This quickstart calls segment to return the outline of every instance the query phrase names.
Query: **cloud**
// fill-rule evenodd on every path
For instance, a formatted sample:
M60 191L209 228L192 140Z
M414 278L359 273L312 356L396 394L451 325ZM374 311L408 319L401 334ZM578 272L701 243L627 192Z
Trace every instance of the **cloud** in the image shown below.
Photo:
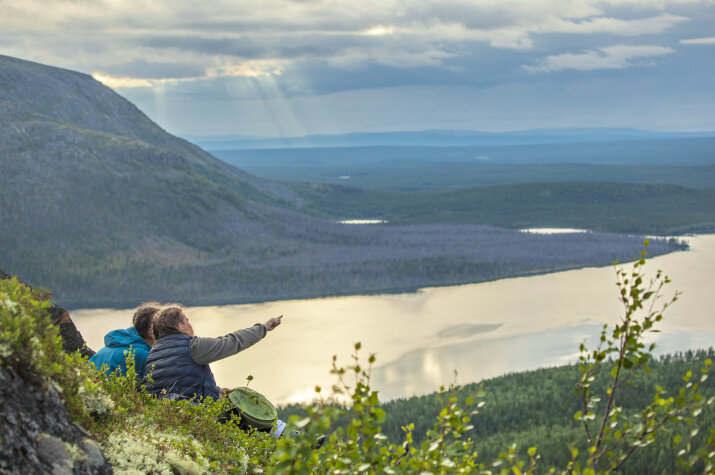
M658 34L662 33L679 23L690 21L685 17L665 13L654 17L631 20L626 20L610 17L599 17L579 22L572 21L560 18L555 19L546 26L546 30L551 33L578 34L584 34L607 33L625 37Z
M92 77L106 86L115 89L122 89L142 87L147 87L149 88L154 86L155 82L145 79L140 79L128 77L115 77L100 73L93 73Z
M708 45L715 44L715 36L713 37L709 37L697 38L679 40L681 44L692 45Z
M552 55L540 60L539 64L535 66L527 65L521 66L526 70L533 73L538 72L552 72L570 69L585 71L603 69L619 69L654 64L649 58L675 53L674 49L669 47L655 46L615 45L594 50L589 50L582 53L568 53L556 55Z
M363 34L370 36L379 36L392 34L396 31L394 26L390 26L376 25L364 31Z
M416 0L407 4L399 0L363 0L357 4L351 1L215 0L198 5L194 0L135 0L130 3L112 0L1 0L0 5L0 31L6 42L54 51L64 64L79 60L107 74L120 76L127 73L113 70L118 62L131 64L140 60L156 61L167 73L148 72L149 66L126 69L137 71L136 79L161 76L165 79L185 76L176 63L183 62L186 68L207 70L219 63L231 62L239 69L244 61L299 61L312 58L329 61L336 66L375 63L401 68L437 65L463 52L467 42L484 43L494 48L522 51L534 50L537 39L545 35L588 35L605 34L629 37L660 34L688 19L684 16L662 11L674 2L660 1L652 5L642 0L544 0L537 2L518 0ZM625 6L640 14L638 18L626 18L617 14Z
M149 61L139 58L128 62L124 62L113 64L103 68L102 72L108 75L128 77L132 77L138 79L154 79L158 78L171 79L189 78L203 76L205 73L205 68L199 65L184 62L166 61Z
M661 0L414 0L407 2L400 0L314 0L306 1L270 0L214 0L200 4L192 0L0 0L0 46L5 54L90 73L109 86L161 104L165 97L180 97L185 103L210 96L222 104L231 99L272 98L276 101L370 89L425 86L487 88L511 82L541 82L536 72L625 68L650 64L672 51L682 37L694 36L682 44L700 44L711 32L712 7L705 3ZM678 58L691 62L693 48L678 48ZM661 46L604 46L615 43Z
M257 78L275 76L281 76L284 70L282 65L276 62L259 60L236 64L229 62L219 63L205 69L181 68L177 71L183 74L170 75L158 73L163 72L161 64L157 65L157 73L153 74L149 70L135 76L118 76L99 71L93 72L92 77L109 87L119 89L153 87L159 85L175 85L183 83L220 78L234 78L238 77L249 78Z

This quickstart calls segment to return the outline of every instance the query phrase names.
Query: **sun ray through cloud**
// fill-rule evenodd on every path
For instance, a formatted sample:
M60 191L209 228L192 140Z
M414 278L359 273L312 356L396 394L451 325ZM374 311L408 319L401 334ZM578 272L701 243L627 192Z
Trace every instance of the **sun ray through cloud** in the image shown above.
M3 0L0 4L0 43L3 53L88 73L150 111L156 110L155 93L172 109L160 123L177 134L205 128L206 122L197 123L190 110L215 110L201 115L220 118L219 106L262 111L265 135L287 130L315 133L333 129L340 118L346 131L371 128L386 103L417 86L432 93L411 98L421 108L434 108L429 97L448 89L456 95L467 89L479 95L497 86L521 96L503 101L504 119L491 125L500 129L517 129L526 125L525 117L535 114L528 96L534 94L558 96L560 91L578 86L572 72L600 85L581 107L560 110L554 117L568 114L574 124L590 122L590 110L607 100L606 94L618 95L647 70L653 88L617 100L633 126L646 128L669 122L677 128L678 110L683 115L713 101L713 88L698 78L712 74L712 25L715 20L715 4L705 0L678 1L606 0L524 2L519 0L435 1L417 0L408 4L395 0L317 2L222 0L199 5L188 0L84 1ZM661 102L665 96L673 98L659 117L639 118L627 111L637 108L635 103ZM241 133L247 121L231 123L222 119L216 126L216 133ZM307 107L340 97L344 104L334 109L356 111L337 117L330 107ZM413 127L412 113L397 114L392 129L397 130ZM441 112L435 114L434 128L453 126L458 121ZM715 128L715 118L699 116L700 129ZM459 122L465 128L479 123L476 117ZM610 84L618 70L621 85ZM545 77L551 78L551 88L543 89Z

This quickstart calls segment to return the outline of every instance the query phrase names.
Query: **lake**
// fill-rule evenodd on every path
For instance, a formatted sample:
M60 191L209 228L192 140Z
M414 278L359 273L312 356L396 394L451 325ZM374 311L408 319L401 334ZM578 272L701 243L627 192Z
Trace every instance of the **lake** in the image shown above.
M564 364L577 360L579 343L585 339L594 340L604 323L614 324L621 314L613 267L583 269L476 284L423 289L415 293L391 295L359 296L268 302L260 304L192 307L186 311L198 336L219 336L283 313L283 324L255 346L235 356L211 365L219 385L229 387L244 385L248 374L255 378L249 385L277 404L312 400L316 384L322 387L324 395L336 380L329 372L333 355L337 355L339 364L350 365L354 342L361 342L365 361L369 353L376 353L377 360L372 370L372 382L383 400L433 392L453 382L468 383L512 372ZM661 268L674 282L665 288L668 296L678 289L684 294L665 314L660 333L651 335L659 353L709 347L715 343L715 234L687 237L692 250L653 258L646 266L651 276ZM85 309L72 312L72 318L92 349L100 349L106 331L131 326L131 310Z

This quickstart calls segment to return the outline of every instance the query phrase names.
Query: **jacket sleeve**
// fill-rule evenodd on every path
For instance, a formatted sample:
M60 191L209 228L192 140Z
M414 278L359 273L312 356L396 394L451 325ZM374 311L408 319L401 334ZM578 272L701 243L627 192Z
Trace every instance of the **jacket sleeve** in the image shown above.
M193 360L198 364L208 364L225 358L233 355L253 345L266 336L266 327L262 324L258 323L251 327L236 331L217 338L193 337L190 344L190 353Z
M137 348L134 354L135 366L136 375L138 379L142 380L145 375L145 371L146 361L149 352L143 348Z

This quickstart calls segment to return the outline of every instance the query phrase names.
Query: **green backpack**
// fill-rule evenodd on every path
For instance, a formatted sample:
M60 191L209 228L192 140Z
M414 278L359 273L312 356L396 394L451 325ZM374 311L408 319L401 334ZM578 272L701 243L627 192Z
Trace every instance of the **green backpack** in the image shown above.
M267 430L271 429L277 418L277 412L273 404L263 395L247 387L239 387L227 395L234 407L240 414L242 420L250 426L260 430Z

